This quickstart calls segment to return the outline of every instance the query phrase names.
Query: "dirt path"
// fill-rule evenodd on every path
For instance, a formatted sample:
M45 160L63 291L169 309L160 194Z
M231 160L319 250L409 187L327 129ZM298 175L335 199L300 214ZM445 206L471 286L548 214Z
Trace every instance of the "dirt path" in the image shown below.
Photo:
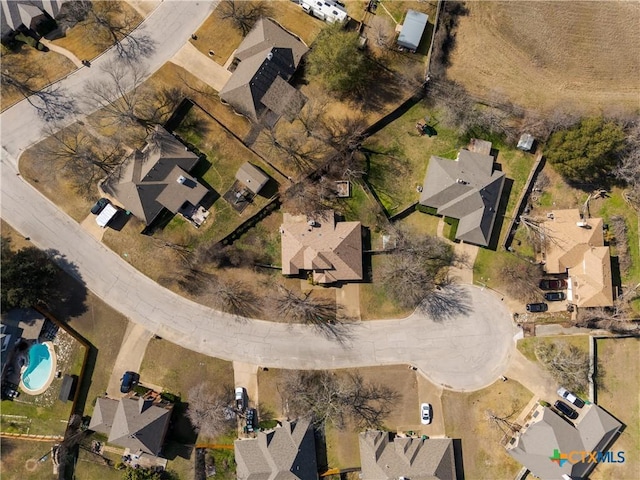
M53 43L45 38L41 38L40 42L52 51L60 54L64 56L70 60L79 68L83 67L82 61L74 54L68 50Z
M120 389L120 380L125 371L130 371L139 372L140 367L145 354L147 345L153 334L140 325L130 322L125 333L118 355L115 361L112 373L106 393L109 397L118 398L121 396Z

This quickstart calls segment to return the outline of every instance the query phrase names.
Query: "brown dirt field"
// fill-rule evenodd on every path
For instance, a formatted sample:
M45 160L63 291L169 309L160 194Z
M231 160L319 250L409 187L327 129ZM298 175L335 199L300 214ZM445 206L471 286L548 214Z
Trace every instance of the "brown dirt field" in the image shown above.
M640 4L636 2L529 2L467 2L468 15L460 18L455 49L446 75L462 84L473 94L484 98L491 97L509 100L526 108L549 111L558 108L580 112L603 112L637 111L640 88L640 56L632 52L640 52L640 36L637 31L640 20Z
M472 479L502 479L513 478L522 466L509 456L500 443L503 433L486 418L486 411L490 410L498 415L508 415L514 411L513 419L517 418L532 397L532 393L514 380L506 382L499 381L487 388L472 393L463 393L444 391L442 395L442 403L444 410L446 435L451 438L462 440L462 450L465 478Z
M640 415L638 407L638 393L640 389L640 338L627 338L625 339L601 339L597 341L598 362L602 367L603 378L597 388L597 403L625 424L626 428L610 449L615 452L625 451L625 462L621 464L600 464L589 477L595 480L601 480L636 479L640 469L640 459L638 455L640 451Z
M30 71L37 71L38 75L31 83L31 88L38 90L50 83L73 72L76 68L74 64L64 56L52 51L46 52L39 51L27 45L24 45L15 53L2 54L2 68L11 71L13 63L22 66ZM1 109L3 111L24 98L20 93L9 87L3 82L0 86L0 97Z

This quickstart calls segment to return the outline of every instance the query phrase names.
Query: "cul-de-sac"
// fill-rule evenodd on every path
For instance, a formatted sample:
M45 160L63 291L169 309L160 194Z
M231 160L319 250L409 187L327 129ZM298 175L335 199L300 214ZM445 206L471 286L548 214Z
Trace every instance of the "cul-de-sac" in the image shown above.
M323 0L1 0L0 99L1 337L0 476L7 480L633 480L640 477L640 7L637 1Z

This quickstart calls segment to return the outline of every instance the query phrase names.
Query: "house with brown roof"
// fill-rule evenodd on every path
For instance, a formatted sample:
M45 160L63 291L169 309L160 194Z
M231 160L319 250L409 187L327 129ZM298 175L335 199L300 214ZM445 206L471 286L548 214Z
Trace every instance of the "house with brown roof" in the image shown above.
M314 283L322 284L328 284L336 282L362 280L363 276L362 241L362 227L360 222L337 222L333 211L325 211L313 216L284 214L284 221L280 228L282 252L282 274L287 275L297 275L304 271L312 274Z
M269 124L274 124L281 115L292 119L307 101L303 94L288 83L295 72L303 56L308 50L307 46L297 37L287 31L271 18L261 18L247 35L237 49L232 65L237 65L231 77L219 93L222 101L229 104L238 112L255 122L262 118Z
M135 216L149 225L166 209L174 214L179 213L189 220L203 219L208 213L200 205L210 191L190 174L199 161L199 157L163 128L158 126L147 145L141 150L135 150L123 164L122 168L110 175L102 184L103 191L114 198Z
M614 305L611 264L609 247L604 245L603 220L599 218L582 218L578 209L553 210L542 224L542 230L545 236L544 251L544 270L550 274L568 274L567 298L569 302L579 307L604 307Z
M243 480L318 480L318 475L314 435L310 419L291 422L287 421L283 422L281 426L271 430L257 433L256 438L236 440L234 443L237 479Z
M469 149L460 150L455 160L432 156L429 162L419 203L425 206L435 208L438 215L454 218L459 220L455 239L465 242L486 247L490 244L498 207L501 199L506 174L494 168L494 158L491 154L491 142L472 139Z
M505 447L510 455L524 466L534 475L543 480L556 480L586 478L597 464L590 461L587 456L581 457L580 452L605 452L615 440L622 427L620 422L596 404L587 404L576 421L571 422L547 407L537 405L531 414L527 416L527 420L522 429L509 439ZM572 452L578 452L569 457Z
M393 433L374 430L359 433L359 440L361 464L361 480L395 480L403 478L414 480L456 480L456 468L453 439L437 438L429 439L397 436Z
M270 177L260 169L249 162L244 162L236 173L236 179L245 187L255 195L257 195L268 182Z
M160 454L169 425L173 405L155 403L151 400L142 397L114 399L103 397L98 397L89 426L90 430L108 435L108 442L128 449L133 453L140 452L156 456Z

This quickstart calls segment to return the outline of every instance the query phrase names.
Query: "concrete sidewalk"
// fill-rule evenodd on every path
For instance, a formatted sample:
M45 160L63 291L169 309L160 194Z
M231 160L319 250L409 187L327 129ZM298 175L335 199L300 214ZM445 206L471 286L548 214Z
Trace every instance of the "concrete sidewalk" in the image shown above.
M174 56L170 61L175 64L183 68L214 89L219 92L224 86L231 76L231 72L197 50L195 46L188 41Z

